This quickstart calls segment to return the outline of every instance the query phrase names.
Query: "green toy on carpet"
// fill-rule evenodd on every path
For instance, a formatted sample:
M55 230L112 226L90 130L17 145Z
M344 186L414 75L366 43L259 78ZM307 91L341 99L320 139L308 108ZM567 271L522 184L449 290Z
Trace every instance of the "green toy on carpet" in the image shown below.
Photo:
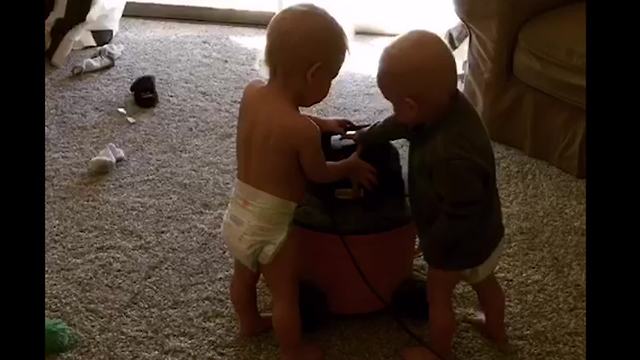
M50 320L45 318L45 356L61 354L74 348L77 343L77 338L71 329L63 321L56 319Z

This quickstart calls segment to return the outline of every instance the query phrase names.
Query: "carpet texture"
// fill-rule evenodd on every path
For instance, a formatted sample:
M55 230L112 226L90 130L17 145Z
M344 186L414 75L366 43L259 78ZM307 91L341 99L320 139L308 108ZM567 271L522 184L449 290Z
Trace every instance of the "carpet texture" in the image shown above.
M232 262L219 235L218 228L234 178L234 140L237 106L244 84L261 75L257 66L265 30L197 23L146 20L125 18L114 42L126 46L114 69L75 78L69 77L72 65L93 53L89 50L74 52L63 70L46 67L46 317L61 318L80 333L80 346L62 359L276 359L277 347L271 333L248 342L235 339L237 327L227 293ZM508 244L497 273L506 290L508 330L517 353L506 357L497 354L469 326L460 324L454 350L460 359L581 359L585 357L585 183L544 163L526 157L517 151L495 144L499 184ZM357 36L352 45L350 64L346 65L325 102L310 110L319 115L341 115L364 123L389 115L389 107L377 89L371 69L375 70L379 45L389 40ZM399 349L413 343L388 316L380 315L332 322L312 338L324 347L327 359L396 359ZM115 109L131 102L127 90L134 79L145 74L156 75L160 104L154 109L132 115L139 121L130 125ZM127 157L112 174L97 179L87 175L87 161L110 141L123 149ZM476 300L467 285L456 290L457 313L459 317L472 310ZM260 303L268 308L269 297L261 284Z

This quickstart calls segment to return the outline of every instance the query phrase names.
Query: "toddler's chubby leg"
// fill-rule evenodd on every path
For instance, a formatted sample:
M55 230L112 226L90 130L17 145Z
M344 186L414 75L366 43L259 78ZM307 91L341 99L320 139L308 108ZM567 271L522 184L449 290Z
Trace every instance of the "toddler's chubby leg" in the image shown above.
M271 329L271 319L267 317L261 317L258 311L257 302L256 286L261 273L252 271L237 260L234 261L234 271L231 283L231 300L240 323L240 336L244 337L255 336Z
M505 307L505 296L502 288L493 274L492 274L477 284L471 284L478 297L482 312L473 317L466 319L467 321L479 330L482 335L497 345L498 349L502 351L508 351L509 347L506 332L504 319Z
M438 356L424 348L417 347L405 349L402 354L405 360L447 360L453 358L452 345L455 332L455 318L452 301L453 297L453 292L457 284L461 281L461 277L460 273L435 269L430 267L427 276L427 287L429 306L429 330L432 347Z
M271 293L273 302L272 317L274 331L279 345L282 360L319 360L324 358L322 352L318 347L308 344L303 344L301 337L301 329L298 298L298 275L296 242L295 238L290 237L285 242L270 264L261 264L261 269Z
M452 346L456 328L455 315L453 309L453 293L456 286L461 280L461 274L458 272L441 270L430 267L427 274L427 286L429 305L429 329L432 342L433 350L445 360L453 358Z

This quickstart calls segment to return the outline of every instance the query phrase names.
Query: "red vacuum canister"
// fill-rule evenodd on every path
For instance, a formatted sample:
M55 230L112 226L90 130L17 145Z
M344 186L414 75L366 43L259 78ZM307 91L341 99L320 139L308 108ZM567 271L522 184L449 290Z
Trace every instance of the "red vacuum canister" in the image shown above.
M392 295L401 283L411 277L416 235L405 193L405 185L398 151L390 142L363 148L360 157L377 169L378 184L372 191L355 189L348 180L329 184L310 184L305 199L296 211L291 237L299 242L301 262L302 280L311 284L324 293L329 312L340 315L361 314L382 310L385 306L364 283L342 241L341 236L348 246L367 279L376 290L387 302L391 302ZM355 144L324 135L322 141L325 158L329 161L341 160L351 155L356 149Z

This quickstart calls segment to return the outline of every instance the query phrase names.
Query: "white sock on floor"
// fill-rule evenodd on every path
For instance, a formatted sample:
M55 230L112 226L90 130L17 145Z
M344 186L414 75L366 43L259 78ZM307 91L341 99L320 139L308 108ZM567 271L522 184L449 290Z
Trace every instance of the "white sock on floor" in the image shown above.
M112 143L108 143L108 148L111 152L116 162L119 162L125 160L126 158L123 150L119 148L115 145Z
M97 53L92 58L86 59L80 64L73 67L71 72L75 75L91 72L114 66L115 60L121 56L124 46L122 45L109 44L100 48Z
M100 153L89 161L89 172L92 174L104 174L109 172L115 168L116 159L115 158L108 146L106 148L100 151Z

